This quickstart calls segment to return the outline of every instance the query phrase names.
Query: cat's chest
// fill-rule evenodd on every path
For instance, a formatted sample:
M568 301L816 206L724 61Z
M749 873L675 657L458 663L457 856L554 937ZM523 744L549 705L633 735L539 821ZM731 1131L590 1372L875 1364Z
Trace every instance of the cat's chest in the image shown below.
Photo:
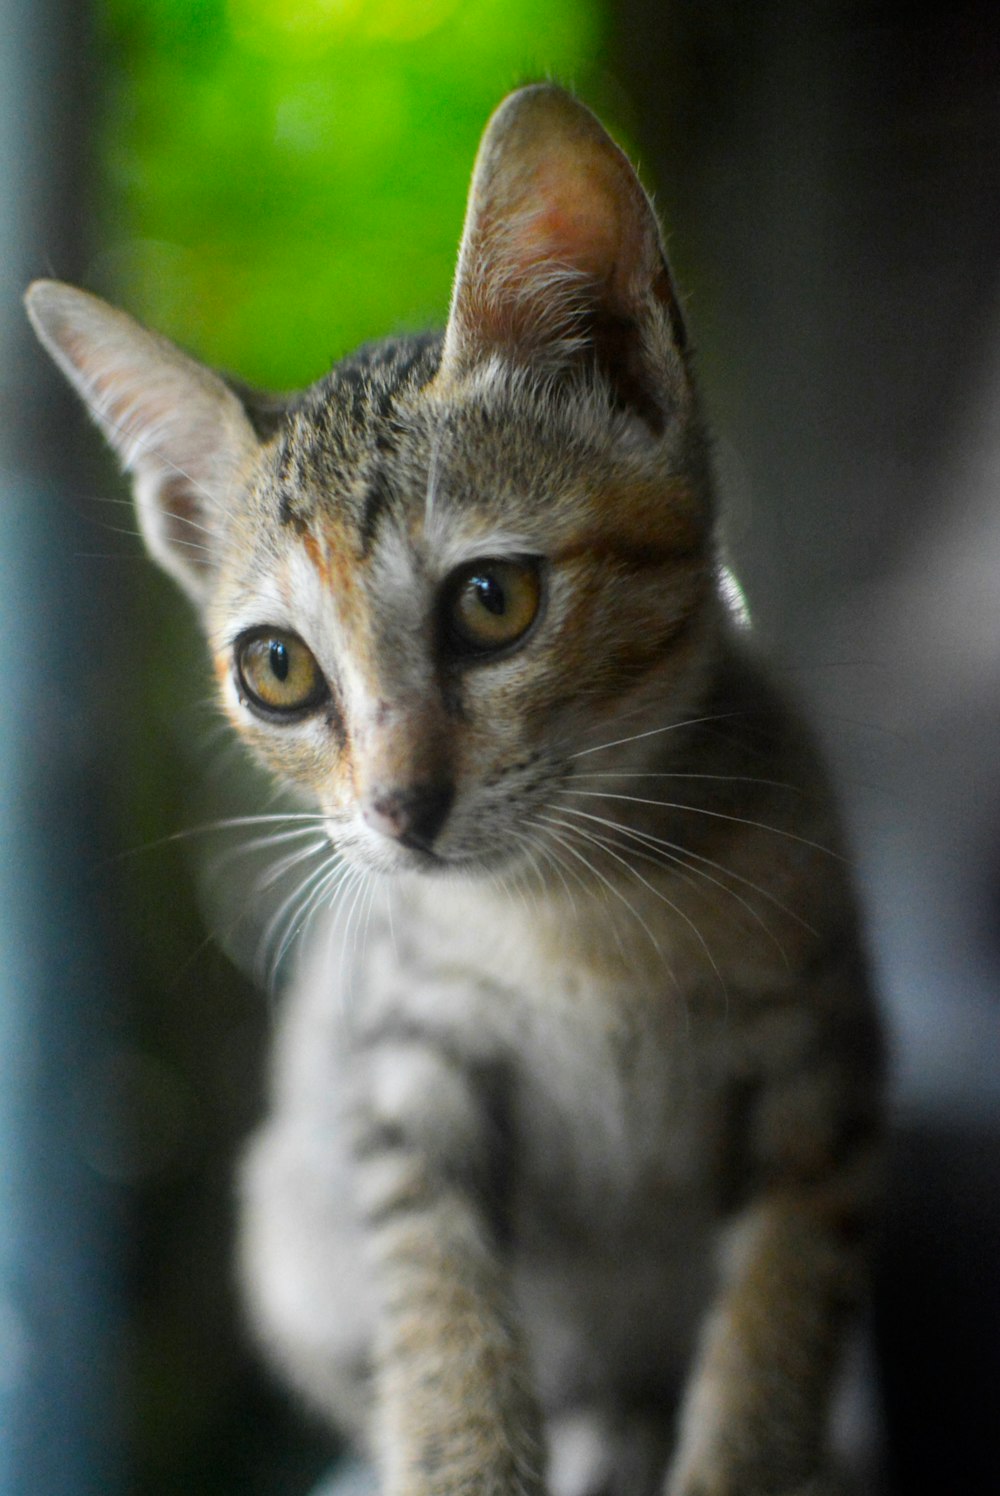
M546 1197L556 1215L561 1201L571 1219L595 1205L616 1202L627 1214L634 1202L699 1190L711 1160L717 1070L715 1050L692 1023L689 995L664 965L634 966L582 947L569 930L562 942L529 918L507 931L476 917L475 905L440 903L432 915L423 900L396 914L394 932L371 953L364 996L368 1023L424 1030L495 1078L517 1177L525 1194Z

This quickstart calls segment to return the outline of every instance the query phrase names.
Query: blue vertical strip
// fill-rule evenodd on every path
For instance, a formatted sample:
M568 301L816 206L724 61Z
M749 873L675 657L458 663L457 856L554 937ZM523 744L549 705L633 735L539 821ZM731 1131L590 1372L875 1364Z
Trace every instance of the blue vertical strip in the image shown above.
M95 879L81 836L81 807L63 751L73 740L73 696L60 679L75 647L61 636L75 615L53 583L63 569L48 548L60 539L56 496L0 470L0 969L0 1496L108 1496L117 1489L116 1316L120 1203L113 1187L94 1173L78 1145L88 1107L104 1107L108 1099L87 1087L90 1054L102 1046L104 994L99 974L98 927L88 903Z
M122 1488L118 1361L120 1203L112 1186L91 1169L79 1144L88 1108L104 1105L87 1087L88 1059L106 1037L108 1007L92 828L94 795L87 790L92 753L82 663L97 601L89 601L73 508L58 483L71 461L60 427L66 408L29 334L19 300L30 275L66 271L66 231L75 140L86 121L73 116L83 58L77 55L68 29L82 18L57 0L8 0L0 9L0 179L5 187L0 219L0 1496L115 1496Z

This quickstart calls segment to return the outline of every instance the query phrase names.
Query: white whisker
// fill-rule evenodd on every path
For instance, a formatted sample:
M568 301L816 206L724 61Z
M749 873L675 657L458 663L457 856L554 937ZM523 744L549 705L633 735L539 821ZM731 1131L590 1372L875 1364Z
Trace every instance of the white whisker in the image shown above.
M839 853L824 845L785 829L752 819L687 803L658 800L604 791L577 790L567 786L562 793L606 800L614 800L666 809L684 811L726 821L781 836L839 861L847 861Z
M800 787L787 782L752 776L680 771L651 771L597 770L593 771L577 771L573 777L578 780L607 779L654 779L703 780L737 784L748 784L785 790L798 794L805 793Z
M285 957L293 942L307 923L319 899L327 888L335 882L341 869L341 862L336 852L330 847L328 859L304 877L280 904L265 926L260 943L261 957L257 968L266 979L268 987L273 986ZM283 929L280 938L276 939L279 929Z
M197 826L181 829L115 855L109 860L116 862L165 847L171 844L219 833L271 825L287 825L291 822L303 822L303 834L312 827L325 824L327 818L319 812L252 814L217 819Z
M736 713L723 713L678 721L589 747L568 756L572 759L577 759L591 754L608 750L654 736L712 722L729 719L740 714Z
M658 955L673 973L655 936L629 899L595 864L568 841L562 840L563 849L582 863L593 876L597 877L607 890L622 902L646 934ZM600 848L600 843L579 827L540 811L535 818L551 826L559 826L568 833L576 836L586 843ZM627 962L628 958L616 926L615 933L620 952Z
M591 833L594 844L603 847L607 854L628 871L632 876L682 920L696 938L713 970L728 1001L728 993L724 979L702 933L688 914L677 904L639 872L615 847L620 847L622 843L612 843L610 838ZM572 807L562 807L571 813Z
M658 850L663 849L665 855L671 855L690 869L692 861L713 868L723 876L739 883L769 903L812 935L818 934L814 928L766 888L723 864L683 845L617 821L607 821L577 807L562 805L560 809L583 818L598 820L645 844ZM758 920L760 916L748 906ZM726 890L736 897L735 890Z
M562 806L566 812L600 824L640 844L632 847L625 846L624 850L663 869L672 868L672 876L680 877L691 886L697 887L699 879L719 889L737 902L758 925L778 951L785 965L789 964L784 947L756 909L738 892L700 867L693 866L688 858L695 857L713 867L727 877L740 881L791 918L803 923L793 911L787 909L765 889L718 863L689 852L679 846L622 823L583 811L576 807ZM808 925L804 928L815 934Z
M315 834L317 828L311 824L284 831L269 833L249 840L229 849L213 858L211 866L213 872L220 872L230 866L233 862L261 851L278 847L287 843ZM294 855L303 857L328 845L326 837L312 844L308 852Z
M263 892L273 887L279 882L295 867L330 850L328 842L324 839L291 853L277 861L271 869L261 877L257 885L258 892Z

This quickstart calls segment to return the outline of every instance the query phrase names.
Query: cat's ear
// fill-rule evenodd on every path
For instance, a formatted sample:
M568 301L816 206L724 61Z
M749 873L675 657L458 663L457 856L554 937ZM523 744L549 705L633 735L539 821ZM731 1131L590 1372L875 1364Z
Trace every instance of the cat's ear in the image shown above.
M562 88L536 84L508 96L487 124L475 165L443 355L443 372L461 375L493 356L546 373L596 365L610 383L617 399L638 412L656 430L663 424L668 385L682 376L685 334L655 215L632 166L591 112Z
M41 342L77 390L127 472L132 475L139 522L150 553L200 607L204 603L213 569L226 498L236 475L258 447L256 435L238 398L217 375L117 309L89 294L59 282L37 280L26 293L26 308Z

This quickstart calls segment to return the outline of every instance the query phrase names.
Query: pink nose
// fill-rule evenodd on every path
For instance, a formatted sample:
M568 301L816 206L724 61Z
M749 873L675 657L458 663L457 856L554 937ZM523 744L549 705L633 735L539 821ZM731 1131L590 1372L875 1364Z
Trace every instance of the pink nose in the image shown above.
M363 807L363 817L367 824L382 835L412 849L430 851L447 818L454 796L453 786L449 784L426 784L407 789L376 793Z

